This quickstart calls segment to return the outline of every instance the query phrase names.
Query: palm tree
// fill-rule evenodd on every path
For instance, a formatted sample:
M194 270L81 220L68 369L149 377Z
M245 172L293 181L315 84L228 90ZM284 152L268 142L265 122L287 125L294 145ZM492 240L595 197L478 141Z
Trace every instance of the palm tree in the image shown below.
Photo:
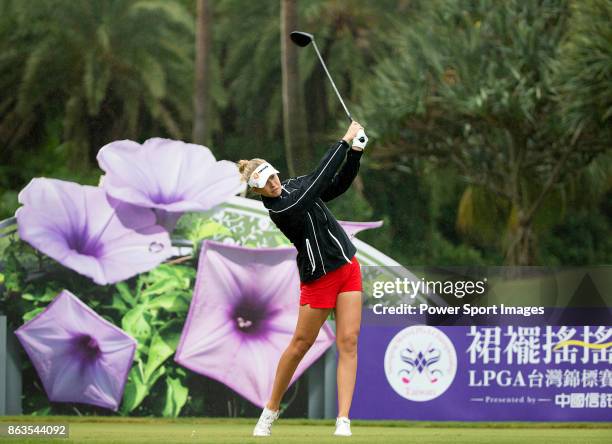
M16 48L11 55L18 63L19 89L11 84L0 111L0 136L4 150L11 150L25 143L31 135L31 129L41 122L61 119L62 140L69 152L68 161L73 168L86 168L100 145L115 138L136 138L144 128L154 133L161 131L178 138L184 134L191 115L188 99L191 93L193 33L193 18L178 1L135 1L113 0L97 2L75 2L67 0L51 0L40 2L30 0L10 3L9 9L17 31L16 36L1 49L8 50L10 45ZM14 130L16 120L23 123Z

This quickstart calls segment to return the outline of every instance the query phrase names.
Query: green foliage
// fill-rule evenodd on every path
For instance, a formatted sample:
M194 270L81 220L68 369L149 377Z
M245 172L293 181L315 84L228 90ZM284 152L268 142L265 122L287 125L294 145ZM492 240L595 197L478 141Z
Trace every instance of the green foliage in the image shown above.
M290 245L289 241L275 225L270 220L263 220L259 217L254 215L225 212L219 207L206 212L185 214L180 220L175 230L174 234L191 241L195 247L193 257L199 257L199 250L202 240L206 239L252 247L264 246L271 247Z
M612 264L612 225L610 221L612 196L609 191L598 208L588 207L579 208L568 213L564 219L559 221L552 229L543 234L541 241L542 255L542 263L549 266L564 265L582 266L586 264Z
M503 221L507 220L509 209L507 203L496 198L496 196L484 189L476 186L468 186L464 191L458 206L457 215L457 226L459 231L473 238L476 243L485 244L495 244L499 239L499 233L504 230Z
M469 149L471 156L465 156L475 167L487 167L495 162L497 156L508 158L507 150L521 141L511 138L531 135L537 142L535 125L544 126L545 99L549 91L546 70L561 37L566 16L562 2L548 1L538 3L528 2L461 1L453 3L434 1L421 3L422 7L409 23L399 23L396 37L391 40L392 54L380 61L373 81L378 88L364 88L364 110L368 110L368 123L387 140L399 139L406 144L420 140L423 150L433 152L449 145L454 149L448 155L448 161ZM495 152L484 149L493 142L496 146ZM386 112L382 114L375 111L383 106Z
M554 64L555 81L563 126L574 138L581 137L585 138L592 144L602 149L608 149L612 144L612 26L612 3L606 0L571 1L571 18L567 35L560 48L560 54Z
M159 378L169 371L164 362L175 353L191 298L192 284L195 277L195 270L190 267L162 264L147 274L139 276L133 289L125 282L115 284L116 292L113 296L113 303L109 308L116 310L121 320L121 327L139 342L135 358L136 364L131 370L126 385L126 393L121 410L121 414L128 414L138 407L150 392ZM163 412L177 416L184 403L183 396L180 381L170 378L173 393L170 399L174 400L174 408Z
M17 200L18 196L17 192L13 190L4 190L0 192L0 217L3 215L9 216L14 214L19 205Z
M357 191L355 186L353 186L339 199L335 199L327 203L327 205L333 213L337 219L342 220L367 221L375 219L376 217L369 203L364 196Z
M550 0L539 2L509 1L505 2L464 0L456 2L433 1L417 2L416 12L410 21L398 21L386 55L382 57L372 78L377 88L363 87L361 112L366 113L368 126L373 127L372 135L377 138L377 169L410 168L414 156L446 166L451 166L464 178L467 188L458 208L457 225L465 233L471 233L472 241L499 244L510 263L530 264L537 260L537 231L549 228L557 219L545 216L551 212L545 206L560 208L569 177L591 162L601 149L586 138L570 138L559 124L563 112L554 88L559 69L553 69L562 44L567 38L568 23L573 19L566 0ZM602 133L593 133L590 139L607 140ZM593 76L601 73L594 67Z
M459 266L463 265L467 266L484 265L488 265L484 259L482 253L475 248L465 244L456 245L445 238L438 232L434 231L430 239L430 248L431 254L428 258L428 262L441 266Z
M181 383L181 379L168 376L166 379L167 388L166 399L162 415L165 417L177 417L187 400L188 394L188 389Z

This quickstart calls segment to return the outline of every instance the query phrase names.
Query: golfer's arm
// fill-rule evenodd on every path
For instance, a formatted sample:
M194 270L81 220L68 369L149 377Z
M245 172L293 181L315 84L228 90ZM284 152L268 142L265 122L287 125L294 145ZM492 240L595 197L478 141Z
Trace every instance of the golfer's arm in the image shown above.
M323 191L320 196L323 201L327 202L341 195L348 189L358 173L360 164L360 159L363 153L363 150L353 149L349 149L346 156L346 161L338 172L333 178L331 182Z
M315 170L310 174L305 177L302 185L299 190L293 191L289 196L289 198L284 200L282 205L269 211L281 214L294 214L304 211L310 207L332 180L336 172L342 163L349 148L349 144L345 140L340 140L330 147L323 157Z
M326 189L332 180L346 156L347 151L349 151L349 145L346 140L341 139L329 148L314 171L307 176L303 189L308 190L310 199L313 201Z

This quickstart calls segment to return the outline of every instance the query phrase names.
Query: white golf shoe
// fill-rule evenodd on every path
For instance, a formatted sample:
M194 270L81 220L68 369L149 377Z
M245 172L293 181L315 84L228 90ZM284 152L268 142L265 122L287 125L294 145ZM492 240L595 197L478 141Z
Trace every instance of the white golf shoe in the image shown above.
M270 436L272 423L279 417L280 410L276 411L271 410L266 407L264 407L260 417L253 431L253 436Z
M336 429L334 433L335 436L350 436L352 435L350 427L350 422L349 418L345 417L338 417L336 420Z

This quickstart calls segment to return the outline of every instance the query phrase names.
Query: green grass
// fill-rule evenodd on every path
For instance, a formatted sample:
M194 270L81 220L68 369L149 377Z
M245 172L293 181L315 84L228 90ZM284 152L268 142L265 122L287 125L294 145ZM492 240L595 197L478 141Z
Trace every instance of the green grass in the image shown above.
M51 416L47 417L15 416L0 418L0 424L48 422L70 424L70 438L52 440L61 443L165 443L234 443L238 444L259 443L299 443L322 444L347 440L351 443L376 444L425 443L468 443L472 444L485 443L529 443L533 442L570 444L575 443L586 443L591 444L612 442L612 423L498 423L375 421L352 420L353 437L333 437L334 420L279 419L273 426L271 437L251 437L252 430L257 418L180 418L174 419L156 418ZM39 438L0 438L0 442L25 443L39 443L52 441Z

